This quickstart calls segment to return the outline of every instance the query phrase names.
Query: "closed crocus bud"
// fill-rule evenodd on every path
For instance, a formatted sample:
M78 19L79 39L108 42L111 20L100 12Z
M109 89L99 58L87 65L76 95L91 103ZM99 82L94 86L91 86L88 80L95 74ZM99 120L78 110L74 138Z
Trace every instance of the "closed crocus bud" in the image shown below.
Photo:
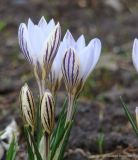
M86 46L84 37L83 35L79 37L79 38L76 42L73 37L69 31L68 30L63 40L64 48L63 52L65 52L65 55L64 55L62 68L63 76L68 93L74 96L77 96L80 92L87 78L93 70L99 59L101 51L101 43L99 39L98 38L92 39L88 45Z
M41 105L41 119L43 126L44 129L47 134L49 135L51 134L54 127L54 111L55 109L54 104L55 106L54 100L52 94L48 91L46 91L43 96L42 98Z
M21 110L24 122L26 124L32 127L32 129L34 129L35 121L35 109L33 97L31 92L27 84L25 84L21 89L20 97L21 103Z
M132 55L132 59L135 69L136 67L137 73L138 71L138 39L135 39L133 45Z
M40 77L40 78L45 79L51 68L51 66L56 55L58 47L59 47L61 35L61 29L59 24L58 22L56 26L53 19L48 22L50 23L47 23L44 17L42 17L39 22L38 25L35 25L29 18L27 26L25 23L21 23L19 27L18 34L19 44L22 52L24 56L29 62L31 64L35 67L37 72Z
M137 106L135 110L136 114L136 118L137 128L138 126L138 108Z

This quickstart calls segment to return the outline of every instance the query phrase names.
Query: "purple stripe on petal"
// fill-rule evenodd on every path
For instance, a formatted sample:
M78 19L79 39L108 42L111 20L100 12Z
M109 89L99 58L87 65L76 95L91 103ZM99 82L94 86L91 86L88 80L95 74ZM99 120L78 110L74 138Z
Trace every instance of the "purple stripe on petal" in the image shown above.
M78 65L77 70L75 78L75 85L77 83L79 72L79 67Z
M66 68L65 65L66 67L66 59L68 51L67 53L66 51L63 61L63 70L64 68L63 73L65 78L67 83L68 83L68 80Z
M74 69L75 59L75 55L73 51L72 53L72 59L73 57L72 64L72 73L71 77L72 81L72 85L73 85L74 75Z
M47 43L46 50L45 54L44 63L47 67L48 69L47 69L49 73L49 68L50 69L54 59L57 53L58 48L60 43L61 34L61 30L59 24L55 29L55 30L52 34L48 42Z
M68 62L68 66L67 64L68 68L67 66L68 71L67 71L69 83L70 81L70 75L71 63L71 56L72 52L71 54L71 48L68 53L69 55L68 60L67 58Z
M57 28L54 35L54 39L53 43L51 47L51 51L50 52L52 53L50 53L48 61L52 60L56 54L54 52L54 47L56 46L56 42L57 32ZM53 54L54 54L54 55L53 56ZM51 59L51 57L52 57L52 58Z
M31 64L32 62L32 60L29 54L27 42L23 36L24 32L24 29L22 25L21 25L19 29L19 41L20 49L21 49L24 56Z

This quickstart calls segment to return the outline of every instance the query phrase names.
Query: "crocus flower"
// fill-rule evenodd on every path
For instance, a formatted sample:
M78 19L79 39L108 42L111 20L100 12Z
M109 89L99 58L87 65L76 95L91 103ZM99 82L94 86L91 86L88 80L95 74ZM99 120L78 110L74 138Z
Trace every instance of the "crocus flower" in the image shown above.
M138 39L135 39L133 45L132 55L132 59L135 69L136 67L137 73L138 71Z
M84 83L89 75L93 70L99 59L101 51L101 43L99 39L97 38L91 40L87 46L86 47L85 40L85 39L83 35L79 37L77 41L75 41L73 37L69 31L68 30L63 40L64 48L65 55L64 56L62 68L63 76L68 93L74 96L77 96L80 92L84 84Z
M21 89L20 97L21 103L21 110L24 122L25 123L30 126L31 126L34 131L35 117L35 107L32 93L29 88L27 84L25 84Z
M55 104L54 99L52 95L49 91L45 91L45 92L42 98L41 105L41 119L43 126L44 129L46 133L50 135L51 134L54 127L54 111L55 111L54 107L55 109L54 104Z
M38 25L35 25L31 20L31 19L28 20L28 24L22 23L20 24L18 34L19 44L22 52L24 56L29 62L35 68L39 78L44 80L45 78L48 74L51 68L52 64L57 52L58 47L59 47L61 35L61 29L59 24L58 22L56 26L53 19L48 22L50 23L47 23L44 17L42 17L39 22Z

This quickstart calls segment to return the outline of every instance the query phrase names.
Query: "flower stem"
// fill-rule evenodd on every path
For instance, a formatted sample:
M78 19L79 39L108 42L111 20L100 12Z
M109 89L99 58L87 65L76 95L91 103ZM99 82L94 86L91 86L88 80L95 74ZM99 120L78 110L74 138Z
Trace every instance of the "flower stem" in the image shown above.
M45 90L45 80L43 79L41 80L42 88L42 94L44 94Z
M43 94L41 82L39 77L37 73L35 67L34 70L34 75L35 75L38 86L39 90L40 97L41 99Z
M72 118L73 112L73 108L74 96L73 96L69 94L68 97L68 103L67 112L66 123L65 124L71 120Z
M50 152L50 134L49 136L46 132L45 134L45 138L46 144L46 158L47 160Z

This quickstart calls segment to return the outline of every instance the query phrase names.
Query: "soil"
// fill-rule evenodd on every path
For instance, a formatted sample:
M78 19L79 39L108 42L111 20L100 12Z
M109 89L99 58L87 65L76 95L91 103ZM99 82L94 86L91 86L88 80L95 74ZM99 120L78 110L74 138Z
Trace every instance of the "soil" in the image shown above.
M132 64L131 56L133 40L138 36L138 23L137 2L128 0L124 1L118 0L118 5L110 5L107 1L85 0L72 0L58 1L54 0L50 1L36 0L1 0L0 3L0 80L0 127L1 131L13 118L18 119L18 123L21 128L19 112L19 105L18 96L22 85L27 82L36 97L37 93L35 89L37 85L30 68L20 53L17 36L18 27L21 22L27 22L28 17L32 18L36 23L43 14L48 19L54 18L61 23L63 34L69 28L75 37L76 39L80 34L84 34L87 39L87 41L94 37L98 37L101 39L103 48L100 60L95 70L86 83L84 89L84 91L78 101L79 101L78 112L76 117L74 126L72 130L68 147L65 156L65 160L85 160L89 159L100 160L116 159L127 160L133 160L138 159L138 140L131 126L126 117L119 98L121 95L127 104L130 111L135 117L135 108L138 104L138 76ZM65 92L63 86L58 93L57 114L60 109L61 100L64 99ZM100 134L104 134L104 142L102 148L102 153L100 153L98 142L98 138ZM20 157L19 159L24 159Z

